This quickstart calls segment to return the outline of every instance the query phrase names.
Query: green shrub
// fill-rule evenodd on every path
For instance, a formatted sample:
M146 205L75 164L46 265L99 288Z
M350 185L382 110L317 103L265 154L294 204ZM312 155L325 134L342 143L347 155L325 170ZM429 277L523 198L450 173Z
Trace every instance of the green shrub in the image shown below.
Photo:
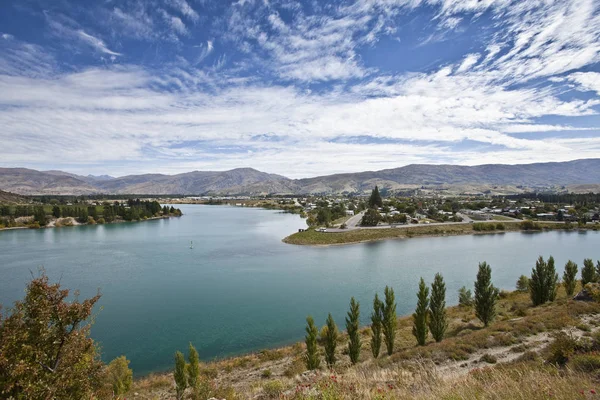
M124 356L120 356L110 362L107 367L107 377L112 389L114 395L118 397L127 393L131 388L133 381L133 372L129 367L130 361Z
M483 355L480 360L481 362L485 362L490 364L494 364L497 362L497 358L494 356L486 353L486 354Z
M502 223L497 223L496 225L496 229L499 230L505 230L505 225Z
M262 371L261 376L263 378L270 378L272 375L272 371L270 369L266 369Z
M565 365L566 363L574 352L577 342L573 337L562 331L552 333L553 340L548 347L548 355L546 359L547 362L558 365Z
M523 230L541 230L541 225L530 220L525 220L520 223L520 228Z
M278 380L273 380L268 382L263 385L263 390L266 396L270 398L277 398L282 394L284 390L284 386L282 382Z

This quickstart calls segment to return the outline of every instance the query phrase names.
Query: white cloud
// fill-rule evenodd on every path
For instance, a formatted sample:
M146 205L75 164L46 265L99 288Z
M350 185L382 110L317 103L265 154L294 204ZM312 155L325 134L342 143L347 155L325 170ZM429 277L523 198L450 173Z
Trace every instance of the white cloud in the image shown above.
M586 91L595 91L600 96L600 73L596 72L579 72L568 75L566 79L577 84L579 90Z
M80 39L96 49L101 52L107 54L115 56L120 56L123 54L112 51L108 48L103 41L93 36L88 34L82 30L78 30L77 33Z
M199 18L198 13L188 4L186 0L168 0L169 4L176 9L183 15L195 22L197 22Z

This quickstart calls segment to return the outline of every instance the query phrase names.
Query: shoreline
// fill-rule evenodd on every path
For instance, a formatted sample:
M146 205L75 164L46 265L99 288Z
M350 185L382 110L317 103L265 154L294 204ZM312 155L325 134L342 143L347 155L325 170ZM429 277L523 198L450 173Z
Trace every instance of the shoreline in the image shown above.
M562 223L548 222L542 222L541 229L522 229L519 221L501 222L503 229L485 230L475 230L472 224L461 224L428 226L422 225L398 227L392 228L388 227L382 228L355 229L344 232L320 232L310 229L292 234L282 239L284 243L293 245L323 247L349 245L395 239L408 239L416 237L437 237L471 235L500 234L507 232L526 232L535 233L559 230L564 231L596 231L600 229L597 224L584 226L566 227ZM494 222L483 222L487 224L494 224Z
M0 232L5 231L11 230L26 229L38 230L42 229L63 228L75 227L80 226L107 225L126 223L134 223L148 221L152 220L169 219L173 217L178 217L175 215L170 215L164 216L151 217L144 219L128 221L124 220L117 220L112 222L98 223L72 223L68 225L64 225L56 226L55 224L56 220L51 221L51 222L44 226L34 227L26 226L8 227L0 228Z

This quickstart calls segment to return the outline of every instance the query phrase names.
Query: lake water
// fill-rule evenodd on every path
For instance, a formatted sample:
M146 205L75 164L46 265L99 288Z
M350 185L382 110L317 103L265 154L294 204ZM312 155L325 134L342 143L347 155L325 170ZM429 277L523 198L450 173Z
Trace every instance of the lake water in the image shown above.
M539 255L554 255L560 275L566 261L571 258L581 266L584 258L600 259L600 232L556 232L529 234L515 233L393 240L344 246L324 247L293 246L282 243L281 239L306 224L299 216L267 210L221 206L183 205L181 218L99 226L87 226L37 230L0 231L0 303L6 306L23 297L26 284L41 265L52 280L61 280L63 287L80 290L82 298L92 296L99 287L103 293L91 335L101 343L105 361L125 353L137 375L172 368L175 350L187 351L189 341L196 346L202 359L207 360L290 343L303 338L306 315L311 314L321 326L330 311L342 329L350 297L354 296L362 303L362 322L367 323L373 296L388 284L395 289L399 315L413 312L418 281L422 275L429 284L437 271L445 276L449 304L456 304L458 287L472 287L479 261L491 263L493 282L501 288L513 289L518 276L529 273Z

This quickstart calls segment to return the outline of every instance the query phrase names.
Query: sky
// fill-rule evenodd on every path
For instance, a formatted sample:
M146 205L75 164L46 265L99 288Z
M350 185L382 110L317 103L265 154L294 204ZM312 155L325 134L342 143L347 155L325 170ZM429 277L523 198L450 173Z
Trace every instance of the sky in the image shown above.
M175 174L195 170L226 170L245 166L294 178L399 167L415 163L474 165L492 163L518 164L600 157L600 0L378 0L321 1L270 0L2 0L0 10L0 167L24 167L42 170L57 169L85 175L159 173Z

